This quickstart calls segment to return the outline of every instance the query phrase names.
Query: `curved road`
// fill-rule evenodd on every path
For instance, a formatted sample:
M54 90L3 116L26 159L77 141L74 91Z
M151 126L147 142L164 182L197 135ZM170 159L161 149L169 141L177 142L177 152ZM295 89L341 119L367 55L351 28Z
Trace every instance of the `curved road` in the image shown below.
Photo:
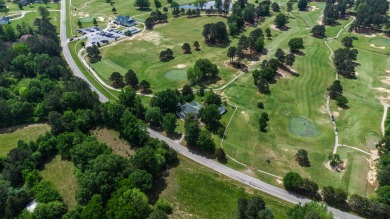
M235 180L271 195L294 204L310 202L311 200L301 197L299 197L284 190L264 182L260 180L230 168L215 161L194 153L177 142L162 135L148 128L149 135L154 138L156 138L165 142L172 148L184 156L194 161L230 178ZM60 30L61 44L63 48L63 52L64 56L75 76L79 77L88 82L92 89L99 95L100 101L105 102L109 100L92 85L82 73L71 56L67 43L68 40L66 36L66 0L61 0L61 26ZM329 210L333 212L335 218L346 219L356 219L360 217L338 210L334 208L328 207Z

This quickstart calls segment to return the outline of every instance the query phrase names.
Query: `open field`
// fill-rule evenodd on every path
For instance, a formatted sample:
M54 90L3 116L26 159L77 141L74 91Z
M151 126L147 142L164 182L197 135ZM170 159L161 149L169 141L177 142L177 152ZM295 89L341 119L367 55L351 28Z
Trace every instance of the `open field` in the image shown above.
M40 173L43 179L53 183L64 200L64 203L68 205L70 209L74 208L76 204L76 200L77 186L76 178L74 174L74 168L73 163L69 161L61 160L60 156L56 156L53 160L46 164L44 168Z
M38 12L28 12L30 13L26 13L24 17L16 20L11 21L11 25L15 28L18 24L20 25L24 22L25 22L31 26L32 27L33 27L35 18L40 18L40 16ZM57 33L59 33L60 29L60 12L55 11L51 11L50 14L49 19L52 24L56 26Z
M49 10L60 10L60 3L48 3L47 5L43 4L32 4L23 7L23 10L20 10L17 3L14 3L6 1L6 4L9 8L10 9L9 14L18 13L16 12L25 11L38 11L36 10L40 7L45 7Z
M96 137L98 141L105 144L112 149L115 153L124 157L130 157L128 156L135 154L134 150L131 149L129 144L125 141L119 138L119 134L117 131L108 129L103 127L100 127L92 131L92 135Z
M17 141L22 140L28 142L36 140L40 135L46 133L44 132L50 131L50 126L47 124L32 124L30 125L22 125L1 129L0 130L0 140L1 144L0 149L0 157L6 156L9 151L17 146Z
M166 187L161 194L160 197L168 200L172 203L174 208L172 218L235 218L237 214L237 202L239 197L248 197L252 194L258 194L265 200L266 204L272 211L276 218L286 218L287 212L291 205L272 197L263 194L229 179L206 168L192 162L186 158L180 156L180 165L168 171L169 175L166 179Z
M184 17L171 20L169 24L158 25L151 31L147 31L143 34L139 34L133 41L124 41L115 45L101 49L102 61L92 65L92 66L107 83L109 83L108 79L112 72L116 71L124 74L128 69L132 69L137 73L140 80L144 79L150 82L152 90L159 90L169 88L181 88L187 81L186 70L194 65L195 61L200 58L208 58L214 63L218 65L220 71L219 76L223 79L216 83L221 84L230 80L238 71L225 65L227 48L209 47L205 45L201 34L204 24L213 22L224 21L225 19L218 17L211 17L203 16L202 18L190 19ZM191 45L197 40L201 46L201 51L192 51L192 54L182 54L181 46L187 42ZM159 62L159 52L167 48L171 48L174 53L175 59L168 62ZM189 21L193 24L189 26ZM191 22L193 20L197 22Z

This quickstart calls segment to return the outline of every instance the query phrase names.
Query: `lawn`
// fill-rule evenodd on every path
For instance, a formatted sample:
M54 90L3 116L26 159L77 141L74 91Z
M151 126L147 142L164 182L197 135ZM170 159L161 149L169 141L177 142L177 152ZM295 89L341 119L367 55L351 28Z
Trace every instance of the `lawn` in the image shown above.
M48 181L54 184L64 201L64 203L68 205L70 209L73 209L76 205L77 182L74 173L74 168L73 163L69 161L61 160L60 156L56 156L53 160L46 164L44 168L40 173L43 179Z
M195 61L200 58L208 58L214 63L218 65L220 71L219 75L222 79L217 82L218 85L228 81L237 74L237 70L225 65L227 48L210 47L205 45L202 35L203 24L227 20L219 17L212 17L204 16L200 18L190 19L184 17L171 20L169 24L159 25L155 27L153 31L148 31L131 41L124 41L108 47L101 49L102 61L91 65L106 83L110 83L108 79L112 72L116 71L125 74L129 68L137 73L140 80L146 80L150 82L152 90L160 90L168 88L180 88L187 83L186 70L194 65ZM186 42L193 44L194 41L198 41L201 46L201 51L192 51L192 54L182 54L181 46ZM167 48L171 48L174 53L175 59L169 62L164 63L159 61L159 52ZM188 25L190 21L192 25Z
M23 10L20 10L17 3L14 3L6 1L6 5L8 6L10 10L9 13L11 14L22 11L38 11L36 10L40 7L45 7L49 10L60 10L60 3L48 3L47 5L43 4L32 4L23 7Z
M292 206L288 203L269 196L242 185L237 182L197 164L183 157L179 156L180 160L180 164L176 167L170 170L166 182L167 187L161 192L160 197L169 200L173 205L173 213L172 218L236 218L237 212L237 202L239 197L249 197L254 194L261 196L265 200L266 204L272 211L276 218L286 218L288 210Z
M17 143L20 139L21 140L28 142L36 140L38 136L45 133L50 130L50 126L47 124L33 124L29 125L22 125L6 128L0 130L0 140L1 144L0 149L0 157L3 157L7 155L10 150L16 147L17 147Z
M31 26L32 27L33 27L35 18L40 18L40 17L39 13L34 11L35 12L32 12L26 13L24 17L16 20L11 21L11 25L15 28L18 24L20 25L24 22L25 22ZM60 31L60 12L55 11L51 11L50 14L49 19L52 24L56 26L57 33L61 32Z

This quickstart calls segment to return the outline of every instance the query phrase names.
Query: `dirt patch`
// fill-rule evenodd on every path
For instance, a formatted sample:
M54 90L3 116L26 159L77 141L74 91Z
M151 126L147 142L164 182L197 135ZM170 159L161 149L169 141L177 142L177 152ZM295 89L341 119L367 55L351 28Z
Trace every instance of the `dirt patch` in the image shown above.
M324 105L320 107L319 111L323 114L327 114L327 109L326 105Z
M291 73L287 71L280 68L278 68L277 74L278 72L281 77L282 78L286 78L291 77Z
M244 170L243 173L250 176L256 177L256 175L252 168L248 168Z
M370 168L367 175L367 180L370 185L376 190L379 184L377 180L377 157L372 156L370 159L365 158L369 164L369 168Z
M140 38L139 40L144 40L154 43L155 45L159 45L161 44L161 40L163 37L160 33L152 31L150 32L148 32L141 37Z
M309 11L315 11L319 9L317 6L310 6Z
M281 148L282 150L288 152L290 150L286 148Z
M377 46L374 44L370 44L371 47L379 49L384 49L387 47L383 46Z
M247 112L245 111L241 111L241 113L243 117L246 121L249 121L249 116Z
M385 72L390 73L390 70L385 70Z
M323 25L323 14L320 14L322 15L318 18L317 23L317 24L322 25Z
M282 185L283 183L283 181L277 178L276 181L278 184L278 185Z
M180 69L183 68L187 67L187 65L183 64L178 64L176 67Z
M84 18L89 17L89 14L84 12L79 12L78 14L79 18Z
M374 89L384 93L386 93L390 94L390 89L388 89L381 87L377 87L379 88L374 88Z
M339 117L339 112L335 111L333 112L332 113L335 118Z
M270 25L270 28L277 31L282 31L280 29L275 26L277 25Z
M103 128L92 131L92 134L96 137L98 141L104 143L112 149L115 153L124 157L129 157L129 156L134 154L135 152L136 151L132 150L127 142L119 138L119 134L112 130L106 129L107 128Z

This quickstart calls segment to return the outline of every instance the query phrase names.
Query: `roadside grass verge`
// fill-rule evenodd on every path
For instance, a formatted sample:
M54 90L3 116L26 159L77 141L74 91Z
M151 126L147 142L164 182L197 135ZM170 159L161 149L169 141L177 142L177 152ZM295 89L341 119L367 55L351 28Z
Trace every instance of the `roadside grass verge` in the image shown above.
M176 167L169 170L169 174L166 180L166 187L159 197L166 199L172 203L174 208L172 218L235 218L237 214L237 206L238 198L243 197L249 197L254 194L261 196L265 200L266 204L272 211L276 218L286 218L288 210L292 205L243 185L224 176L210 170L191 161L184 157L180 156L180 164Z
M31 141L35 141L38 137L39 136L45 133L50 130L50 126L47 124L32 124L28 125L20 125L2 129L0 129L0 140L1 144L0 149L0 157L3 157L7 155L10 150L17 147L17 142L20 140L26 141L28 143Z
M59 155L52 160L46 164L44 168L40 173L43 179L53 183L64 200L64 203L68 205L71 210L76 206L76 195L78 186L77 183L76 178L74 174L74 168L73 163L69 161L61 160Z
M32 27L34 26L34 22L35 18L39 18L41 17L39 13L37 12L28 12L30 13L26 13L24 17L16 20L11 21L11 27L12 25L15 29L17 25L22 25L23 21L24 22L28 24ZM52 24L56 26L56 30L58 34L60 31L60 12L56 11L50 11L50 15L48 19L49 19Z

